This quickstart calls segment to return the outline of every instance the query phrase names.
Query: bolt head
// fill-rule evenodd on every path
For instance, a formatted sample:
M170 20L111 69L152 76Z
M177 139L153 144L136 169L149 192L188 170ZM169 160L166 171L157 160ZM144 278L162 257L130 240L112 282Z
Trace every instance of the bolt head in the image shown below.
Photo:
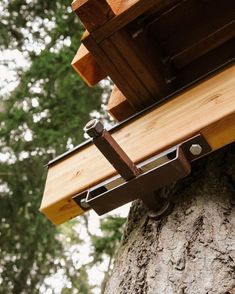
M96 138L102 135L104 128L103 124L97 119L92 119L94 120L89 121L84 128L84 131L92 138Z
M83 199L81 199L80 204L82 208L86 209L90 208L89 204L87 203L85 198Z
M201 154L202 150L202 147L198 144L192 144L190 148L190 150L191 154L196 156Z

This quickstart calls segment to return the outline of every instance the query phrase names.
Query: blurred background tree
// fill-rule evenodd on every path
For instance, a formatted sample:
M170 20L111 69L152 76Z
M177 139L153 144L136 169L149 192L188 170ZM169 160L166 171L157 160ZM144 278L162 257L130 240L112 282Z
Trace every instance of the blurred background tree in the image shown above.
M12 66L17 72L14 90L1 96L0 129L0 190L1 194L0 225L0 293L36 293L44 291L51 286L45 283L45 278L50 276L62 269L70 286L64 288L62 293L92 293L92 288L88 283L87 267L83 266L78 271L73 262L65 253L65 248L82 243L73 227L74 223L68 223L58 229L53 226L38 212L45 182L46 170L44 166L49 160L78 144L83 140L83 126L89 118L91 111L100 110L101 104L101 97L107 95L107 89L99 86L91 89L86 86L72 69L70 65L72 59L76 52L83 29L74 13L71 12L69 1L61 0L54 1L42 0L5 0L1 2L0 35L0 50L17 50L27 62L28 68L17 68L18 59L14 61ZM109 255L113 257L116 244L120 237L119 231L124 221L114 219L108 223L103 223L103 229L106 233L115 227L110 236L104 235L105 242L101 241L101 237L93 237L94 252L92 262L100 261L102 255ZM2 75L1 80L2 88L8 84ZM6 59L4 66L11 66Z

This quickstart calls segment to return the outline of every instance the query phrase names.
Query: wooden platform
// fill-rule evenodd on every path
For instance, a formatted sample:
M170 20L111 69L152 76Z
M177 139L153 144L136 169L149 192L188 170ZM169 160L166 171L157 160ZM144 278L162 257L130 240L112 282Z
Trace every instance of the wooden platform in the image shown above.
M138 163L198 133L202 133L210 144L213 150L215 150L235 141L235 66L231 66L197 85L174 97L159 106L153 108L126 123L119 129L113 133L114 137L127 153L134 162ZM49 165L45 189L40 210L56 225L60 224L78 215L84 213L75 203L72 199L73 196L102 181L116 173L113 168L96 148L95 146L88 144Z
M93 85L106 76L110 77L131 107L136 110L141 110L206 74L218 67L235 58L235 2L231 0L222 1L218 0L208 1L186 0L76 0L72 4L72 9L78 16L86 29L82 41L89 53L89 59L78 55L72 65L88 85ZM115 110L110 105L109 112L120 121L126 117L122 115L118 118L116 113L121 113L123 108L123 99L120 99L120 109L116 99Z

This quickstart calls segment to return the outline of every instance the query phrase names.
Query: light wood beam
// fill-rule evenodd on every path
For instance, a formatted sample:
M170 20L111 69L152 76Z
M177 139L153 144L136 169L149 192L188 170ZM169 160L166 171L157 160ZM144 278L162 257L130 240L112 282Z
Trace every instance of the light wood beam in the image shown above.
M135 114L137 112L134 108L128 101L126 98L119 89L115 86L114 86L107 106L107 110L112 116L114 118L119 122L124 120Z
M107 75L104 71L98 64L93 56L86 48L83 44L79 47L79 48L71 64L72 66L75 70L87 84L89 86L93 86L106 77Z

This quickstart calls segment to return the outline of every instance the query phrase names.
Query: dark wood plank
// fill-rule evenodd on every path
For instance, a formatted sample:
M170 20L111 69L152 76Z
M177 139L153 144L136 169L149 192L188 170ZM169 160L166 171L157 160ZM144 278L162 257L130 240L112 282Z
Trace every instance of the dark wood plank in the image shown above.
M107 22L100 28L93 32L93 36L98 43L102 41L110 36L115 32L116 32L141 15L145 14L147 12L151 11L151 9L154 9L154 12L161 11L170 7L175 4L181 0L129 0L124 2L122 6L121 4L119 9L116 13L116 16L111 19Z
M143 81L136 73L135 69L135 65L134 63L130 65L127 61L128 58L131 58L131 55L134 50L130 53L129 50L130 55L126 55L127 48L122 46L125 45L125 42L122 43L122 34L119 32L114 33L109 39L107 39L100 43L103 50L113 63L113 68L115 71L119 71L122 75L125 84L128 84L133 90L136 95L136 99L130 99L127 95L126 97L131 104L137 109L140 110L154 103L154 99L152 95ZM122 91L123 93L123 88L120 88ZM116 85L117 83L113 80ZM131 50L131 47L128 49ZM120 40L120 42L116 41ZM110 75L111 77L111 72Z
M145 34L143 30L132 34L128 33L126 30L122 29L111 36L114 44L119 50L122 55L124 60L133 70L136 76L142 83L156 100L158 100L169 93L169 88L166 82L164 68L161 59L160 54L157 50L156 46L153 46L151 40L151 36Z
M192 52L194 51L196 59L199 52L197 52L197 43L199 51L203 50L205 52L211 49L215 48L213 39L218 38L222 38L221 42L226 41L232 36L232 22L235 17L235 2L232 0L220 1L222 0L210 0L206 1L194 0L189 0L187 1L183 1L176 5L168 11L163 14L148 25L148 29L155 35L157 41L160 45L167 57L175 60L180 59L177 64L179 67L181 63L183 67L187 62L183 63L184 53L188 63L193 60L193 56ZM222 27L226 28L228 24L226 36L217 36ZM182 52L182 58L179 57Z
M233 20L233 21L220 28L206 37L200 40L196 43L180 52L170 58L172 62L173 61L177 68L181 68L190 63L194 60L204 55L208 52L212 50L226 42L235 37L235 20Z
M149 101L144 99L141 94L141 90L135 88L135 84L132 83L134 78L136 83L136 78L130 68L127 67L128 73L125 72L125 68L123 72L123 68L127 65L123 64L123 60L112 41L110 40L105 40L103 46L98 45L90 34L85 34L82 39L83 43L92 54L95 58L97 62L104 70L110 77L117 86L128 100L131 105L135 108L139 110L143 108L143 104L146 106L151 104L155 101L152 99ZM145 88L143 95L150 98L150 95Z
M180 88L192 82L193 81L198 79L206 75L212 71L226 64L235 62L235 38L229 41L211 51L197 59L180 70L176 71L177 81L177 87Z

